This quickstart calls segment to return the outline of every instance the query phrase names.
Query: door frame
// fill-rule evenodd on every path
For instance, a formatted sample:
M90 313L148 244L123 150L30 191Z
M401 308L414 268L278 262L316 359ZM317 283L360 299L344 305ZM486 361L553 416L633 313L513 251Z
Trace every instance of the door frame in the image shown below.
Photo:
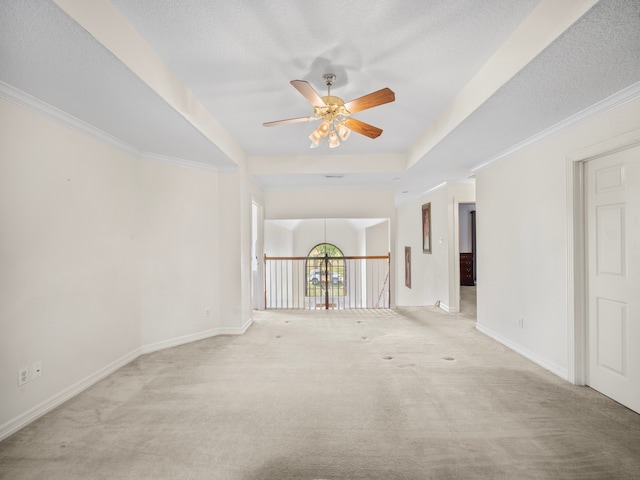
M460 286L460 252L459 237L460 221L459 216L460 204L477 204L476 200L475 191L472 199L461 198L453 197L448 203L448 216L449 220L448 227L448 246L449 250L448 257L448 279L449 295L447 308L443 308L450 313L460 313L460 297L461 293Z
M573 152L566 158L567 174L567 244L568 248L567 263L567 276L568 284L567 293L568 317L567 380L576 385L586 385L588 381L588 321L587 314L588 298L586 244L586 220L585 166L588 161L640 145L640 128Z
M265 310L265 297L261 294L264 290L264 207L260 201L252 196L251 201L251 263L251 308L257 310ZM253 268L254 261L257 268L255 272Z

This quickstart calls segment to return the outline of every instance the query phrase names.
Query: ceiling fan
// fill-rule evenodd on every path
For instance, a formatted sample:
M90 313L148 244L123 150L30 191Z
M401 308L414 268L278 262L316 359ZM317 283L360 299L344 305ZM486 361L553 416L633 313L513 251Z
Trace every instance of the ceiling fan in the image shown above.
M324 74L323 78L328 90L327 96L321 97L308 82L300 80L294 80L290 82L314 107L314 116L309 116L262 123L267 127L285 124L322 120L322 124L308 137L312 141L311 148L318 147L322 138L328 137L329 148L334 148L340 145L340 139L346 140L352 131L373 139L378 137L382 133L381 129L350 117L351 114L394 101L396 96L393 91L387 88L376 91L345 103L341 98L331 95L331 88L336 78L334 74Z

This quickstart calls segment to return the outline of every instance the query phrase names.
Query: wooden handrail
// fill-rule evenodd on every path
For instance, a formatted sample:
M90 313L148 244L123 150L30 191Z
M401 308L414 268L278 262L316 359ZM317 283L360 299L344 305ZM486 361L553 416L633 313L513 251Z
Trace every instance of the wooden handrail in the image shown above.
M387 253L387 255L361 256L350 256L332 257L328 257L329 260L347 260L370 259L389 259L390 257ZM266 260L308 260L312 259L323 260L326 258L324 257L300 257L284 256L280 257L270 256L265 255L264 258Z
M327 308L362 308L365 303L371 308L380 308L381 304L389 308L387 301L383 300L385 292L389 303L391 294L390 267L390 253L385 255L339 256L269 256L264 253L264 286L265 308L272 304L293 306L297 308L308 299L316 298L315 307ZM348 290L351 294L347 295Z

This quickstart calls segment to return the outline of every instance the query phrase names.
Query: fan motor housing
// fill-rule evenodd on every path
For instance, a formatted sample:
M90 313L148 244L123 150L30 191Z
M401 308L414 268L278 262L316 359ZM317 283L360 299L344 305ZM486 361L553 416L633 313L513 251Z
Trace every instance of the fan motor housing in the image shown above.
M325 104L324 106L320 106L314 107L314 114L319 117L325 118L327 116L334 118L338 116L344 116L349 115L349 113L344 106L344 102L341 98L334 96L327 95L321 98Z

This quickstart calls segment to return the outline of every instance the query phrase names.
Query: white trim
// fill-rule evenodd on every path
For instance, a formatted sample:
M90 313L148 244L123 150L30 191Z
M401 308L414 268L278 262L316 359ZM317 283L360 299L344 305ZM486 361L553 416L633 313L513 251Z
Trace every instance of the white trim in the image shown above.
M169 339L141 346L141 353L146 354L178 346L223 334L222 333L220 328L216 328L195 333Z
M447 186L450 182L445 181L433 187L432 187L425 191L421 192L416 195L418 197L429 194Z
M588 385L588 340L587 307L588 297L586 271L586 250L584 174L584 166L587 161L640 145L640 127L625 133L571 153L567 157L567 246L568 250L567 277L567 288L568 302L567 321L568 343L567 347L568 359L568 380L577 385Z
M640 144L640 128L636 128L628 132L595 144L589 146L578 151L572 153L567 157L570 161L575 162L592 160L604 156L629 148L633 147Z
M452 197L452 207L451 218L448 214L451 223L448 227L449 234L448 237L449 246L448 253L448 280L449 302L452 307L452 311L456 313L460 313L460 234L459 230L460 226L459 212L460 208L460 202L456 197ZM447 205L448 209L451 205Z
M516 343L488 328L480 324L476 324L476 329L482 333L502 344L545 369L566 380L567 380L567 370L564 368L554 364Z
M19 90L12 86L0 81L0 97L12 102L35 113L43 116L51 120L62 124L75 130L89 135L108 145L113 146L130 154L136 156L140 156L140 151L128 144L105 132L61 110L26 93Z
M386 190L393 191L393 186L383 182L356 184L329 184L325 185L313 184L304 184L300 183L291 185L266 185L254 176L249 175L256 184L265 192L286 192L307 191L311 192L316 191L326 191L363 190ZM358 174L347 174L352 177L356 177L359 175Z
M399 199L396 203L396 208L404 205L409 202L417 200L421 197L436 191L447 186L453 182L447 182L445 181L425 191L415 194L410 195L406 194L398 194L396 191L395 195L396 199L399 195L408 195L406 198Z
M252 324L253 322L252 318L248 318L242 326L238 328L234 327L233 328L223 327L223 329L225 332L224 334L236 335L240 335L245 333Z
M438 307L445 311L445 312L450 313L451 313L448 305L444 304L441 301L438 305Z
M139 152L138 154L141 158L149 161L194 169L222 173L234 173L238 171L238 166L224 166L226 167L212 165L190 160L148 152Z
M0 442L63 403L69 400L142 355L211 337L221 335L242 335L251 325L253 319L249 318L241 327L222 327L163 341L140 347L127 354L51 397L38 405L0 426Z
M241 148L216 119L155 51L131 25L110 1L79 2L74 0L53 0L67 15L73 19L97 41L110 52L168 105L235 163L240 163L244 158L244 153Z
M531 146L541 143L558 134L574 127L581 123L588 121L607 112L617 108L639 97L640 97L640 81L581 111L527 139L492 157L470 169L474 174Z
M586 385L586 321L584 309L586 298L584 270L585 262L584 199L584 162L567 158L567 318L567 337L568 341L567 352L568 380L576 385Z
M199 332L169 339L154 343L142 346L141 351L142 354L146 354L178 346L208 338L221 335L240 335L244 333L253 322L250 318L245 324L240 327L220 327Z
M185 167L193 169L221 172L237 172L238 166L217 166L200 162L157 154L149 152L142 152L135 147L103 131L96 127L77 118L10 85L0 81L0 97L44 117L92 137L103 143L116 148L135 157L151 161Z
M141 352L141 348L138 348L93 373L76 383L65 389L13 419L0 426L0 442L42 416L80 393L140 356Z

